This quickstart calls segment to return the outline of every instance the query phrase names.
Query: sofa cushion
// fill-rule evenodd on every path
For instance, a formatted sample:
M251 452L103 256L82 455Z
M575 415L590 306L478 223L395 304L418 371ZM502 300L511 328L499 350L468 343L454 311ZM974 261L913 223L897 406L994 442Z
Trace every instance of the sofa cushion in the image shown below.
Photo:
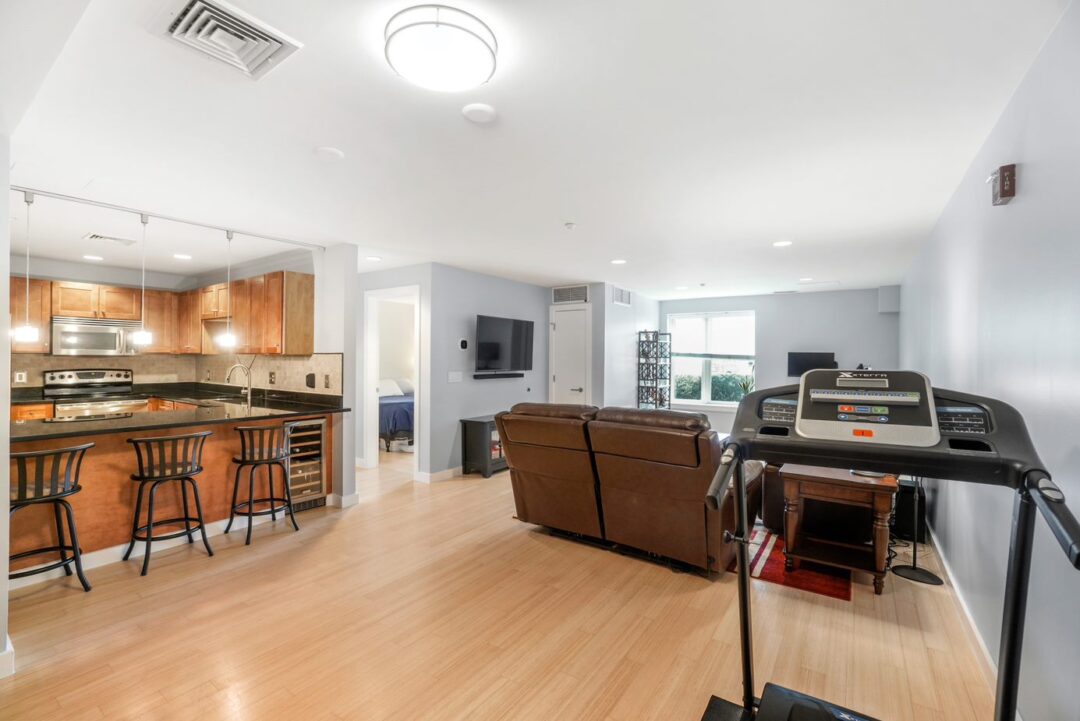
M514 414L553 418L564 418L588 421L593 419L599 411L597 407L589 405L534 403L517 403L509 411Z
M666 428L696 432L709 430L711 426L708 417L702 413L655 409L657 410L616 407L609 407L599 410L596 414L596 420L633 425L638 425L656 428Z

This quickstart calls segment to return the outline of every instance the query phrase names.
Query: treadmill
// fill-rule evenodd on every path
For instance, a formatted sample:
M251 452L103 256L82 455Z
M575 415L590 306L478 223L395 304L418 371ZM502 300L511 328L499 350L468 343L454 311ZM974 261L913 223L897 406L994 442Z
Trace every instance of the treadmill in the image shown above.
M724 539L736 542L743 692L740 704L712 697L701 721L877 721L864 714L767 682L760 699L755 697L748 557L749 532L743 460L753 459L776 464L793 463L1003 486L1015 492L996 692L995 721L1015 721L1036 508L1041 513L1074 568L1080 569L1080 525L1065 504L1065 498L1039 459L1020 412L998 400L931 387L928 377L913 371L808 370L798 384L757 391L742 399L717 473L705 499L715 509L732 480L736 504L736 530Z

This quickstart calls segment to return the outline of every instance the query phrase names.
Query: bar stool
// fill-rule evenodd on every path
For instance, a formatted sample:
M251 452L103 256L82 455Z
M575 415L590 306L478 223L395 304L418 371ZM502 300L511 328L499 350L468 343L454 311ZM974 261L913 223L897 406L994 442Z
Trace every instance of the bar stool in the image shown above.
M295 530L299 530L293 511L287 466L289 458L289 440L296 423L287 423L280 426L240 426L236 428L241 440L241 454L232 459L237 465L230 518L224 533L228 534L237 514L247 515L248 523L245 545L250 545L252 536L252 523L254 516L269 515L275 521L279 511L287 513ZM266 466L269 486L268 497L255 498L255 475L258 468ZM249 467L248 501L237 502L241 473L245 467ZM274 467L281 468L284 497L274 495ZM269 504L268 508L254 511L255 504Z
M139 484L137 500L134 512L131 540L122 560L128 560L137 540L146 543L141 575L147 575L150 559L152 542L187 536L189 543L194 543L193 533L198 529L209 557L214 555L206 534L198 487L194 477L202 472L201 458L204 444L211 431L172 436L129 439L135 450L139 471L130 478ZM180 483L183 507L183 517L154 520L155 495L160 486L175 481ZM154 529L161 526L176 525L184 523L184 530L154 536ZM146 525L139 525L144 493L149 485ZM196 508L196 517L190 514L187 490L189 484Z
M79 480L82 459L87 449L94 447L94 443L49 450L10 453L15 468L10 489L10 516L27 507L47 503L52 505L57 536L57 545L25 551L10 556L11 561L45 553L59 552L60 560L48 565L8 574L10 579L16 579L63 567L67 576L72 576L71 564L75 564L75 571L84 591L89 592L91 587L84 574L81 559L81 551L73 512L67 498L81 491ZM71 544L65 542L61 513L61 507L65 512Z

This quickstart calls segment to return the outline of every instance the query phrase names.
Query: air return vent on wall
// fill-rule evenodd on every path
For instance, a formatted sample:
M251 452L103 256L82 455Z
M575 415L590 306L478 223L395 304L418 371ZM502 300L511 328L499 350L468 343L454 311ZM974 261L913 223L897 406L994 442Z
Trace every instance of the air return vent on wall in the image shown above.
M300 43L220 0L182 0L168 16L164 31L174 39L204 54L234 67L253 79L257 79L278 65L283 60L301 47Z
M552 289L552 304L581 303L587 303L589 299L588 293L589 289L587 285L579 285L575 286L558 287Z
M632 295L630 290L625 289L613 286L612 295L612 302L617 305L626 306L631 306L631 301Z

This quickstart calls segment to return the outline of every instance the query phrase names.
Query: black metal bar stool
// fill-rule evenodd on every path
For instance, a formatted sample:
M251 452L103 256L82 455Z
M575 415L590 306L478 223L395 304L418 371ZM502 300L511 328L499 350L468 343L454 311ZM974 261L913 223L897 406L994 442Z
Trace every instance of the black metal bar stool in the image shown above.
M187 536L189 543L194 543L193 533L197 530L201 533L203 543L209 556L214 556L206 534L198 487L194 477L202 472L201 458L205 439L213 433L206 431L198 433L174 436L128 439L135 449L139 471L130 478L139 484L137 500L134 512L131 540L122 560L128 560L137 540L146 543L141 575L147 574L150 559L152 542ZM183 517L154 520L155 493L160 486L174 481L180 483L183 508ZM184 530L154 536L154 529L161 526L177 525L183 523ZM149 485L146 522L143 526L139 523L144 495ZM187 489L190 485L196 509L195 517L190 514Z
M52 504L58 545L24 551L10 556L11 561L40 554L58 552L61 560L51 564L9 574L9 579L16 579L63 567L67 576L72 576L71 564L75 564L75 572L85 591L89 592L91 587L84 574L81 561L81 553L73 511L66 499L82 490L79 481L82 459L87 449L93 448L94 442L81 445L57 449L14 453L9 454L16 470L11 476L10 497L10 517L23 508L46 503ZM70 543L66 543L61 516L61 507L66 515Z
M275 522L279 511L287 513L295 530L300 530L293 514L288 468L289 452L289 440L296 423L287 423L280 426L241 426L236 428L241 440L241 454L232 459L237 465L232 504L229 521L224 532L228 533L237 514L247 515L248 523L245 545L250 545L252 536L252 524L254 516L269 515ZM255 498L255 474L260 467L266 467L269 486L268 497ZM245 467L249 468L247 501L238 502L241 472ZM280 468L282 472L283 496L275 496L274 483L274 467ZM255 510L255 504L269 504L266 508Z

